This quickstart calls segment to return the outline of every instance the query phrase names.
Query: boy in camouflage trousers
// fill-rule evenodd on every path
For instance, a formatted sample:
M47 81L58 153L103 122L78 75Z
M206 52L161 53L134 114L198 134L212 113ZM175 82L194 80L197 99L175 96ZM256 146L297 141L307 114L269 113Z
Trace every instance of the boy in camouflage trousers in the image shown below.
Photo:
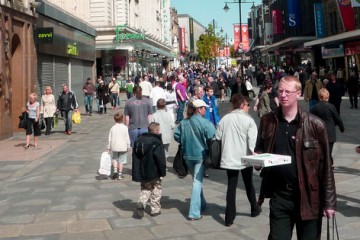
M138 138L135 142L132 155L133 159L132 164L132 180L136 182L141 182L141 190L136 209L136 214L141 219L144 215L144 210L148 201L150 200L151 216L154 217L161 214L161 208L160 201L162 193L161 180L166 174L166 160L165 153L160 133L160 127L159 123L153 122L149 124L148 129L149 133L145 133L138 137Z

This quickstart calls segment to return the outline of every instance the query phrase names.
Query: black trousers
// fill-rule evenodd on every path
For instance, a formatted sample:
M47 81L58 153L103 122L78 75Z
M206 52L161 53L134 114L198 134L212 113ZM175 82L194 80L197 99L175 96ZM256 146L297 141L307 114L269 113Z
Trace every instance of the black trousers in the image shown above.
M53 117L46 117L48 118L44 118L46 126L46 133L50 133L51 131L53 119Z
M272 195L270 202L270 232L267 240L288 240L292 239L292 234L294 226L296 224L297 240L315 240L320 238L321 232L321 219L302 221L300 214L299 202L300 198L299 194L295 194L291 191L275 191Z
M236 192L238 180L239 170L233 170L227 169L228 183L227 193L226 198L225 223L228 224L233 224L233 222L236 216ZM241 172L246 191L247 197L250 203L251 207L251 211L255 211L257 206L256 201L256 197L255 190L253 184L252 178L253 174L253 167L247 167L249 168L242 169Z
M358 94L357 92L355 93L349 93L349 98L351 105L351 107L353 107L357 108L358 106Z

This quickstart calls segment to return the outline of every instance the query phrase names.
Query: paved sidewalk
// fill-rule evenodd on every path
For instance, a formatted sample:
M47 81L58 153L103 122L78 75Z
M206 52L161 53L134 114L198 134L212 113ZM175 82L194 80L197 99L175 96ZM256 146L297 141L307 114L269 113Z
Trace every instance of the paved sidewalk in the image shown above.
M204 180L204 192L208 207L201 221L187 221L187 215L192 184L191 178L179 179L172 172L172 157L168 162L168 172L163 181L162 214L153 218L149 214L149 208L142 220L133 218L133 213L140 189L139 184L131 181L131 159L128 155L128 163L125 167L125 179L120 181L101 177L96 174L101 153L106 148L108 132L113 123L113 111L109 109L108 114L88 116L82 116L82 124L73 126L73 134L69 136L63 134L63 125L61 120L53 135L40 137L38 148L23 149L22 145L25 139L24 133L17 133L14 137L0 142L0 239L88 239L266 239L269 230L268 221L268 201L264 202L262 214L254 219L250 215L250 207L245 194L243 183L239 181L237 196L237 215L234 225L228 229L224 225L225 198L227 182L226 172L219 170L208 170L210 178ZM359 125L360 110L352 110L346 98L342 105L342 115L345 125L345 134L338 133L338 141L334 147L335 173L338 198L337 220L341 239L358 239L360 234L360 155L353 149L360 144ZM220 111L223 115L227 111L229 103L220 103ZM258 193L260 180L257 172L253 178ZM174 156L178 145L173 143L170 148L170 156ZM254 119L258 120L254 113Z

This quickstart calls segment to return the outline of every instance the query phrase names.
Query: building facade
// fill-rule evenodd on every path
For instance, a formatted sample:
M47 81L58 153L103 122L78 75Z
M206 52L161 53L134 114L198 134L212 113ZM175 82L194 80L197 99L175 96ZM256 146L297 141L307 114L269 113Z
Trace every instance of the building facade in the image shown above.
M26 104L29 94L36 91L36 53L35 44L33 38L33 34L36 14L33 5L27 0L17 1L0 0L0 140L11 137L14 131L18 131L18 117L21 113L23 108Z
M150 0L146 1L110 0L90 0L90 23L97 28L96 47L97 75L101 75L107 80L113 76L117 76L125 80L128 75L133 76L142 75L148 72L160 75L164 69L169 68L169 62L177 56L172 53L171 30L170 0Z
M55 96L62 92L62 84L68 84L71 91L75 93L80 106L84 102L84 98L82 88L87 78L95 79L95 42L96 30L87 23L49 1L43 1L36 9L38 16L36 23L35 39L38 53L37 72L37 91L39 96L41 96L46 86L51 86ZM73 9L75 5L70 5L73 11L82 9L80 8ZM86 11L82 10L79 12L83 13ZM78 1L83 3L87 1ZM53 1L57 3L60 1Z

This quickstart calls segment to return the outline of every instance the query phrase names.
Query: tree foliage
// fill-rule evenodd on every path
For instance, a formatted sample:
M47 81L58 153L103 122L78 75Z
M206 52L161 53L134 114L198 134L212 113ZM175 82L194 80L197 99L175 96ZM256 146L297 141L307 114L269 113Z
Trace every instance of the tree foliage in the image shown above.
M210 23L206 34L201 34L196 44L198 48L198 53L201 60L201 61L206 62L211 59L219 56L219 48L222 44L223 40L220 36L216 35L212 25Z

